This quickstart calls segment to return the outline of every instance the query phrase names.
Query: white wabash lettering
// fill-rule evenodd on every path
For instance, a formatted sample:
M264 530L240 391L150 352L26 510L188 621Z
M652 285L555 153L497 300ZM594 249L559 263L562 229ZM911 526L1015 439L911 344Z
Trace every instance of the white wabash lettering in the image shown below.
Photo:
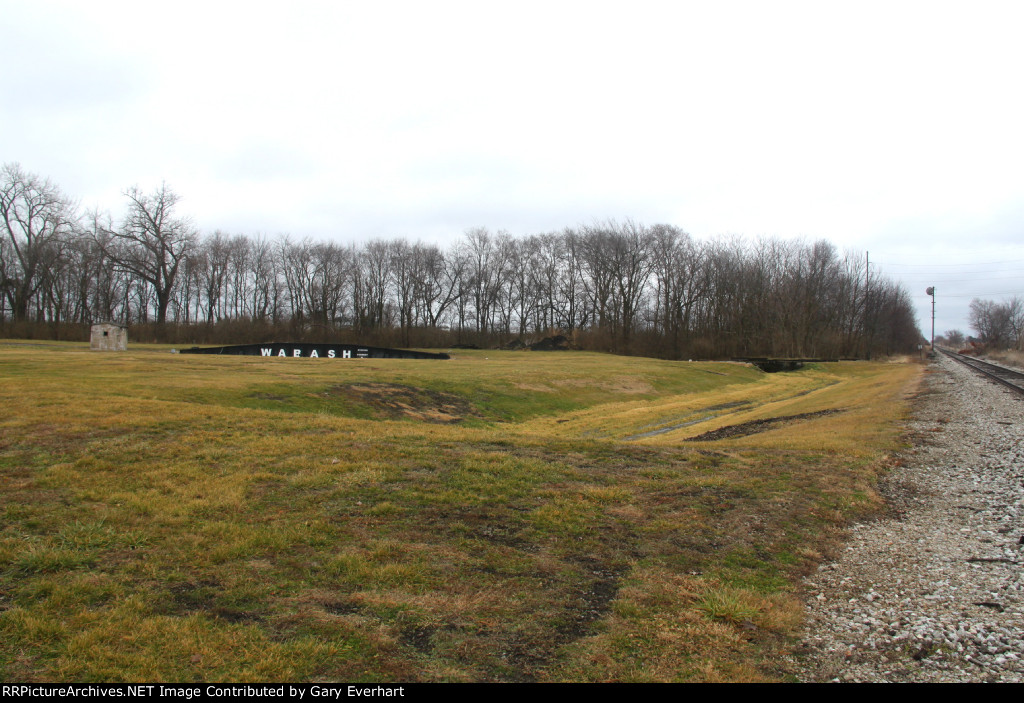
M293 352L293 357L297 357L295 358L301 357L301 349L294 349Z
M261 355L265 357L273 356L272 355L272 349L270 348L261 348Z
M278 356L281 357L286 357L287 355L284 349L282 348L279 352Z
M310 358L319 358L318 352L315 349L311 351Z
M328 358L332 358L331 359L335 358L335 351L336 350L332 349L328 351Z
M351 350L343 350L343 358L347 359L351 358Z

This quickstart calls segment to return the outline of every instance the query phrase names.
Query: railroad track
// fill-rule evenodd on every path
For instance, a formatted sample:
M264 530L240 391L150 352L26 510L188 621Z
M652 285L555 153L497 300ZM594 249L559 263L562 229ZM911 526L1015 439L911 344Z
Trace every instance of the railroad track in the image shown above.
M1024 373L1012 370L971 357L959 354L945 349L939 348L938 350L953 359L968 366L992 380L997 382L1013 390L1019 394L1024 395Z

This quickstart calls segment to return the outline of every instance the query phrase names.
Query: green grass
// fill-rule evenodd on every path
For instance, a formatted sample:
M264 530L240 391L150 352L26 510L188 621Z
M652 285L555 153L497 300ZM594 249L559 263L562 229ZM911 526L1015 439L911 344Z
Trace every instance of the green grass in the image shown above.
M825 553L844 521L878 507L872 485L900 441L900 421L919 368L909 364L827 364L793 374L768 375L738 364L693 364L580 353L458 352L451 361L263 359L172 355L162 348L137 348L125 354L93 354L77 346L0 347L0 676L4 681L283 680L420 681L602 681L773 680L786 675L777 666L800 619L794 584ZM797 415L808 418L762 425L763 431L710 441L689 441L711 429Z

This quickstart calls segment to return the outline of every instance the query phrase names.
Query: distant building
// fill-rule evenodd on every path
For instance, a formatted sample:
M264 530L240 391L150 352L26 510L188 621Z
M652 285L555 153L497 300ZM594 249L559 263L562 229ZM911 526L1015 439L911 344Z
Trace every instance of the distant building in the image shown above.
M98 323L91 326L90 349L98 351L126 351L127 347L127 327L114 323Z

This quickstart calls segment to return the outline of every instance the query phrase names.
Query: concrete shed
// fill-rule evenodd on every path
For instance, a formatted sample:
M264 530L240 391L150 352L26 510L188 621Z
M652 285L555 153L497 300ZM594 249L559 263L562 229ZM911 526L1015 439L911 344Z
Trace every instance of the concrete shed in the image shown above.
M127 327L114 323L105 322L95 324L91 326L90 346L91 350L102 351L125 351L127 348Z

